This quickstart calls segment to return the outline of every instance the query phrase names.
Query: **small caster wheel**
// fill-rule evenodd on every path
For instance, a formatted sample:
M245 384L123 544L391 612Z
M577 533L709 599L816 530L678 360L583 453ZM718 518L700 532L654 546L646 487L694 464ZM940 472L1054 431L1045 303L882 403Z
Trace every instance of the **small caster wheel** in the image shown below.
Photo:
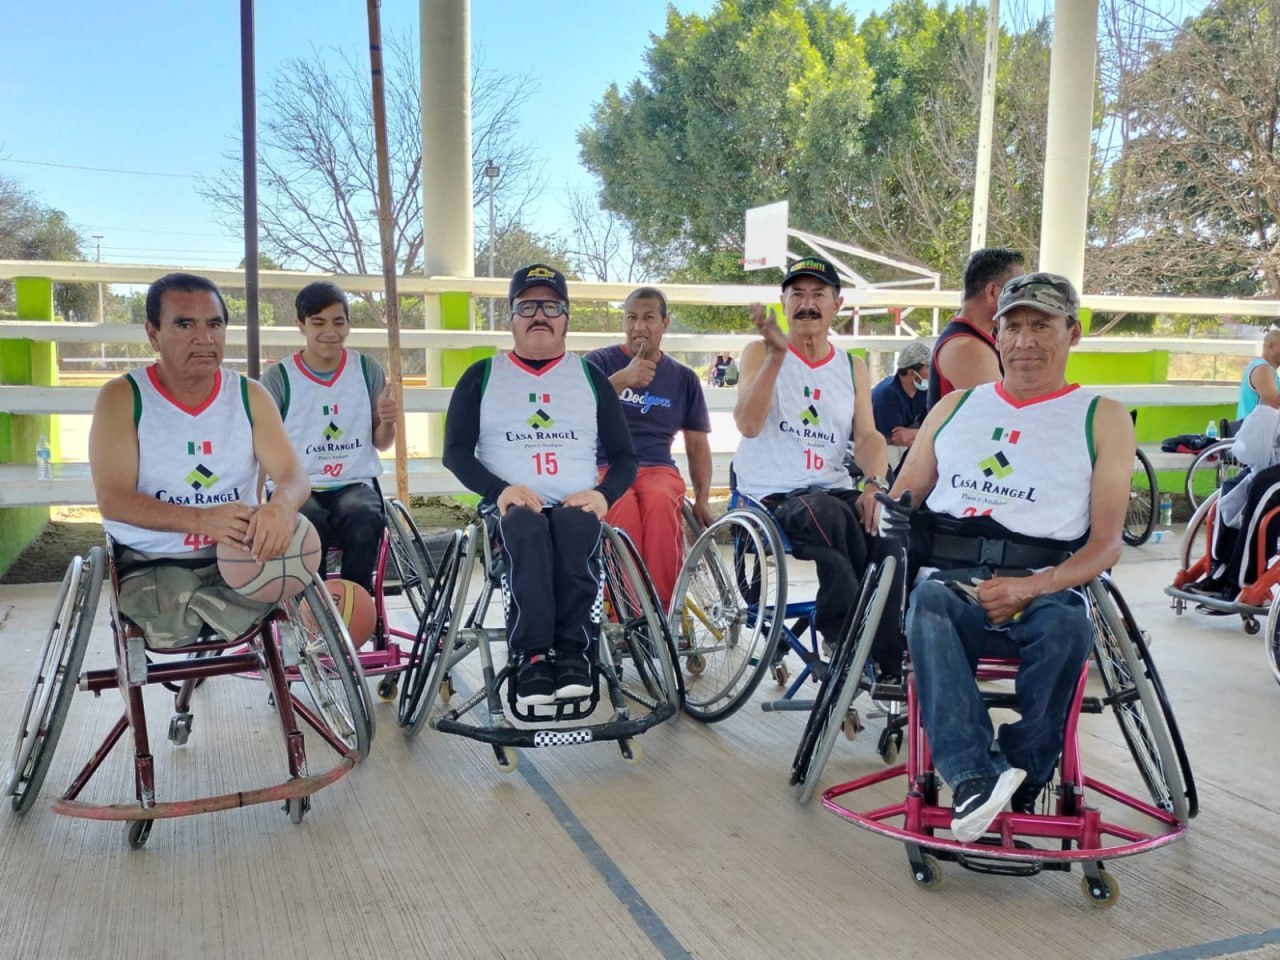
M510 774L518 768L519 753L513 749L509 749L494 745L492 762L498 771L505 774Z
M284 811L288 814L292 823L297 824L302 822L306 814L310 809L310 797L287 798L283 807Z
M923 889L936 889L942 884L943 876L939 862L933 855L922 852L920 862L911 864L914 882Z
M857 710L855 709L849 709L842 722L842 730L846 738L852 742L864 728Z
M450 701L454 693L454 688L450 677L446 675L441 682L439 695L442 702L446 704Z
M147 843L154 821L148 819L144 820L128 821L126 825L126 836L128 844L131 849L141 849Z
M897 761L903 738L902 730L886 729L881 733L877 747L877 751L886 765L892 765Z
M1113 907L1119 899L1120 895L1119 885L1115 877L1103 868L1099 868L1096 876L1087 875L1081 878L1081 889L1088 904L1094 908L1103 909Z
M786 665L785 661L779 661L772 665L772 674L776 684L781 687L785 687L789 681L790 677L789 671Z
M1245 617L1243 623L1244 631L1248 636L1253 636L1259 633L1260 629L1260 625L1256 618L1250 617Z
M168 733L168 739L177 746L185 745L189 739L192 728L193 717L191 713L175 714L170 721Z
M634 765L639 763L643 758L643 751L639 744L631 740L624 739L618 741L623 763L629 765Z
M706 659L700 654L690 654L685 661L687 672L691 675L696 677L701 675L706 670Z
M376 690L377 696L384 702L389 702L395 700L398 694L398 684L396 680L391 678L383 678L377 685Z

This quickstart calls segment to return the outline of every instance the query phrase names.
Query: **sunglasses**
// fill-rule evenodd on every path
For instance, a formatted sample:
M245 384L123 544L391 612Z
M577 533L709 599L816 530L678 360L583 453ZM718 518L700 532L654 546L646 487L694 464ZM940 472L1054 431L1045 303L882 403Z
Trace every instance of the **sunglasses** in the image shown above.
M557 318L568 314L568 305L558 300L526 300L512 306L512 314L527 318L533 318L540 308L544 316L549 319Z

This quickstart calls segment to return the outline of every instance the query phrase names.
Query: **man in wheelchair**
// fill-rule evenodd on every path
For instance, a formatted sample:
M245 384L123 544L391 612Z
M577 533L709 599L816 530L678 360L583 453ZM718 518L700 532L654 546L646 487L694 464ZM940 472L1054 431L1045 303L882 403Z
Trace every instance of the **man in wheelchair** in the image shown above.
M751 318L762 338L744 347L734 419L743 438L733 460L738 491L763 502L789 539L796 557L815 561L818 578L814 625L827 644L834 646L855 600L868 557L868 538L876 534L878 506L874 492L887 490L887 447L875 427L867 368L862 359L835 348L828 340L831 323L842 303L839 274L831 263L819 257L806 257L793 262L783 280L781 303L789 325L786 335L761 304L751 305ZM843 462L850 437L854 444L854 458L866 479L859 493Z
M281 555L292 539L298 510L310 488L269 395L259 384L222 366L228 312L217 286L203 277L175 272L153 282L146 295L146 333L159 358L154 364L113 379L103 386L95 405L89 440L90 469L105 529L120 549L119 610L142 629L149 644L160 647L181 645L197 637L206 624L229 639L247 630L271 607L241 598L219 576L214 549L220 540L243 545L258 561ZM259 467L273 479L277 491L269 503L258 505Z
M379 362L344 346L350 330L348 302L342 290L330 281L320 281L304 286L295 299L298 328L305 338L305 349L267 368L261 382L277 404L290 440L301 459L313 490L301 510L316 528L322 544L322 576L327 549L336 547L342 550L341 577L372 591L372 581L385 524L381 496L375 482L383 467L377 453L395 443L398 403Z
M521 708L589 696L594 686L591 666L592 608L600 590L593 562L601 534L601 519L634 481L637 462L619 398L600 369L566 352L569 300L564 274L548 266L536 263L515 272L508 289L514 350L475 363L464 372L454 390L447 415L443 463L496 514L495 539L507 567L507 637L516 657L516 700ZM607 459L608 469L597 484L597 439Z
M932 410L899 473L891 495L907 493L925 508L912 518L912 551L921 570L911 597L905 628L923 721L937 769L953 791L952 833L962 842L977 841L1010 798L1015 810L1030 813L1062 750L1066 712L1093 639L1082 586L1118 561L1135 446L1132 422L1123 406L1065 382L1069 348L1079 341L1078 296L1068 279L1040 272L1009 281L999 297L997 340L1004 369L1002 381L950 394ZM1020 659L1016 687L1020 717L995 733L973 676L980 655ZM904 523L900 511L886 510L885 524Z

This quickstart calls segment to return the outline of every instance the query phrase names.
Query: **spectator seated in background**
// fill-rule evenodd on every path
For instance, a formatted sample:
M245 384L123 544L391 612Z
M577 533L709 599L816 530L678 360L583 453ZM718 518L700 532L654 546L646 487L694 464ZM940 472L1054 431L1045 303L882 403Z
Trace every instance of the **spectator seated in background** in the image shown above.
M927 386L930 374L931 347L926 341L918 340L907 344L898 354L896 373L885 378L872 389L871 398L876 429L890 445L902 448L910 447L928 410Z
M1280 330L1270 330L1264 335L1261 345L1262 357L1251 360L1242 376L1236 418L1244 419L1260 404L1273 408L1280 408L1280 375L1276 372L1280 364Z

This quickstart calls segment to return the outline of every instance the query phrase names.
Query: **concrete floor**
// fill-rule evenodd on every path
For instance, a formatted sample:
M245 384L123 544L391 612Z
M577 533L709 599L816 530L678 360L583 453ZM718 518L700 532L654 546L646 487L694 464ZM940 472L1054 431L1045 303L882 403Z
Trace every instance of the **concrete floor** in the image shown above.
M846 824L816 803L798 806L786 779L804 716L762 713L754 704L714 727L682 717L643 736L644 761L626 767L611 743L524 751L517 772L503 776L492 767L487 746L429 731L409 742L396 729L394 706L378 704L379 733L369 760L315 798L311 814L297 827L274 805L157 822L146 849L129 851L120 824L65 818L48 809L119 711L119 697L79 693L39 803L25 818L0 813L0 958L86 958L645 957L758 958L860 954L877 957L968 958L1280 957L1280 757L1274 733L1280 698L1259 638L1245 636L1237 620L1174 614L1160 591L1174 573L1176 537L1127 551L1115 578L1147 631L1192 758L1202 809L1185 841L1107 866L1121 884L1121 901L1111 910L1090 909L1079 892L1079 872L1023 879L981 876L946 863L941 889L922 891L912 881L901 845ZM196 731L183 749L162 740L167 695L148 693L161 799L255 786L283 779L283 750L262 685L222 678L196 692ZM57 585L0 587L0 732L14 730ZM1107 714L1082 720L1083 761L1091 775L1141 791L1114 718ZM880 768L872 728L854 743L839 740L821 783L826 787ZM119 803L133 797L128 748L120 746L84 798ZM85 666L111 663L105 601L100 610ZM766 683L756 700L778 694Z

